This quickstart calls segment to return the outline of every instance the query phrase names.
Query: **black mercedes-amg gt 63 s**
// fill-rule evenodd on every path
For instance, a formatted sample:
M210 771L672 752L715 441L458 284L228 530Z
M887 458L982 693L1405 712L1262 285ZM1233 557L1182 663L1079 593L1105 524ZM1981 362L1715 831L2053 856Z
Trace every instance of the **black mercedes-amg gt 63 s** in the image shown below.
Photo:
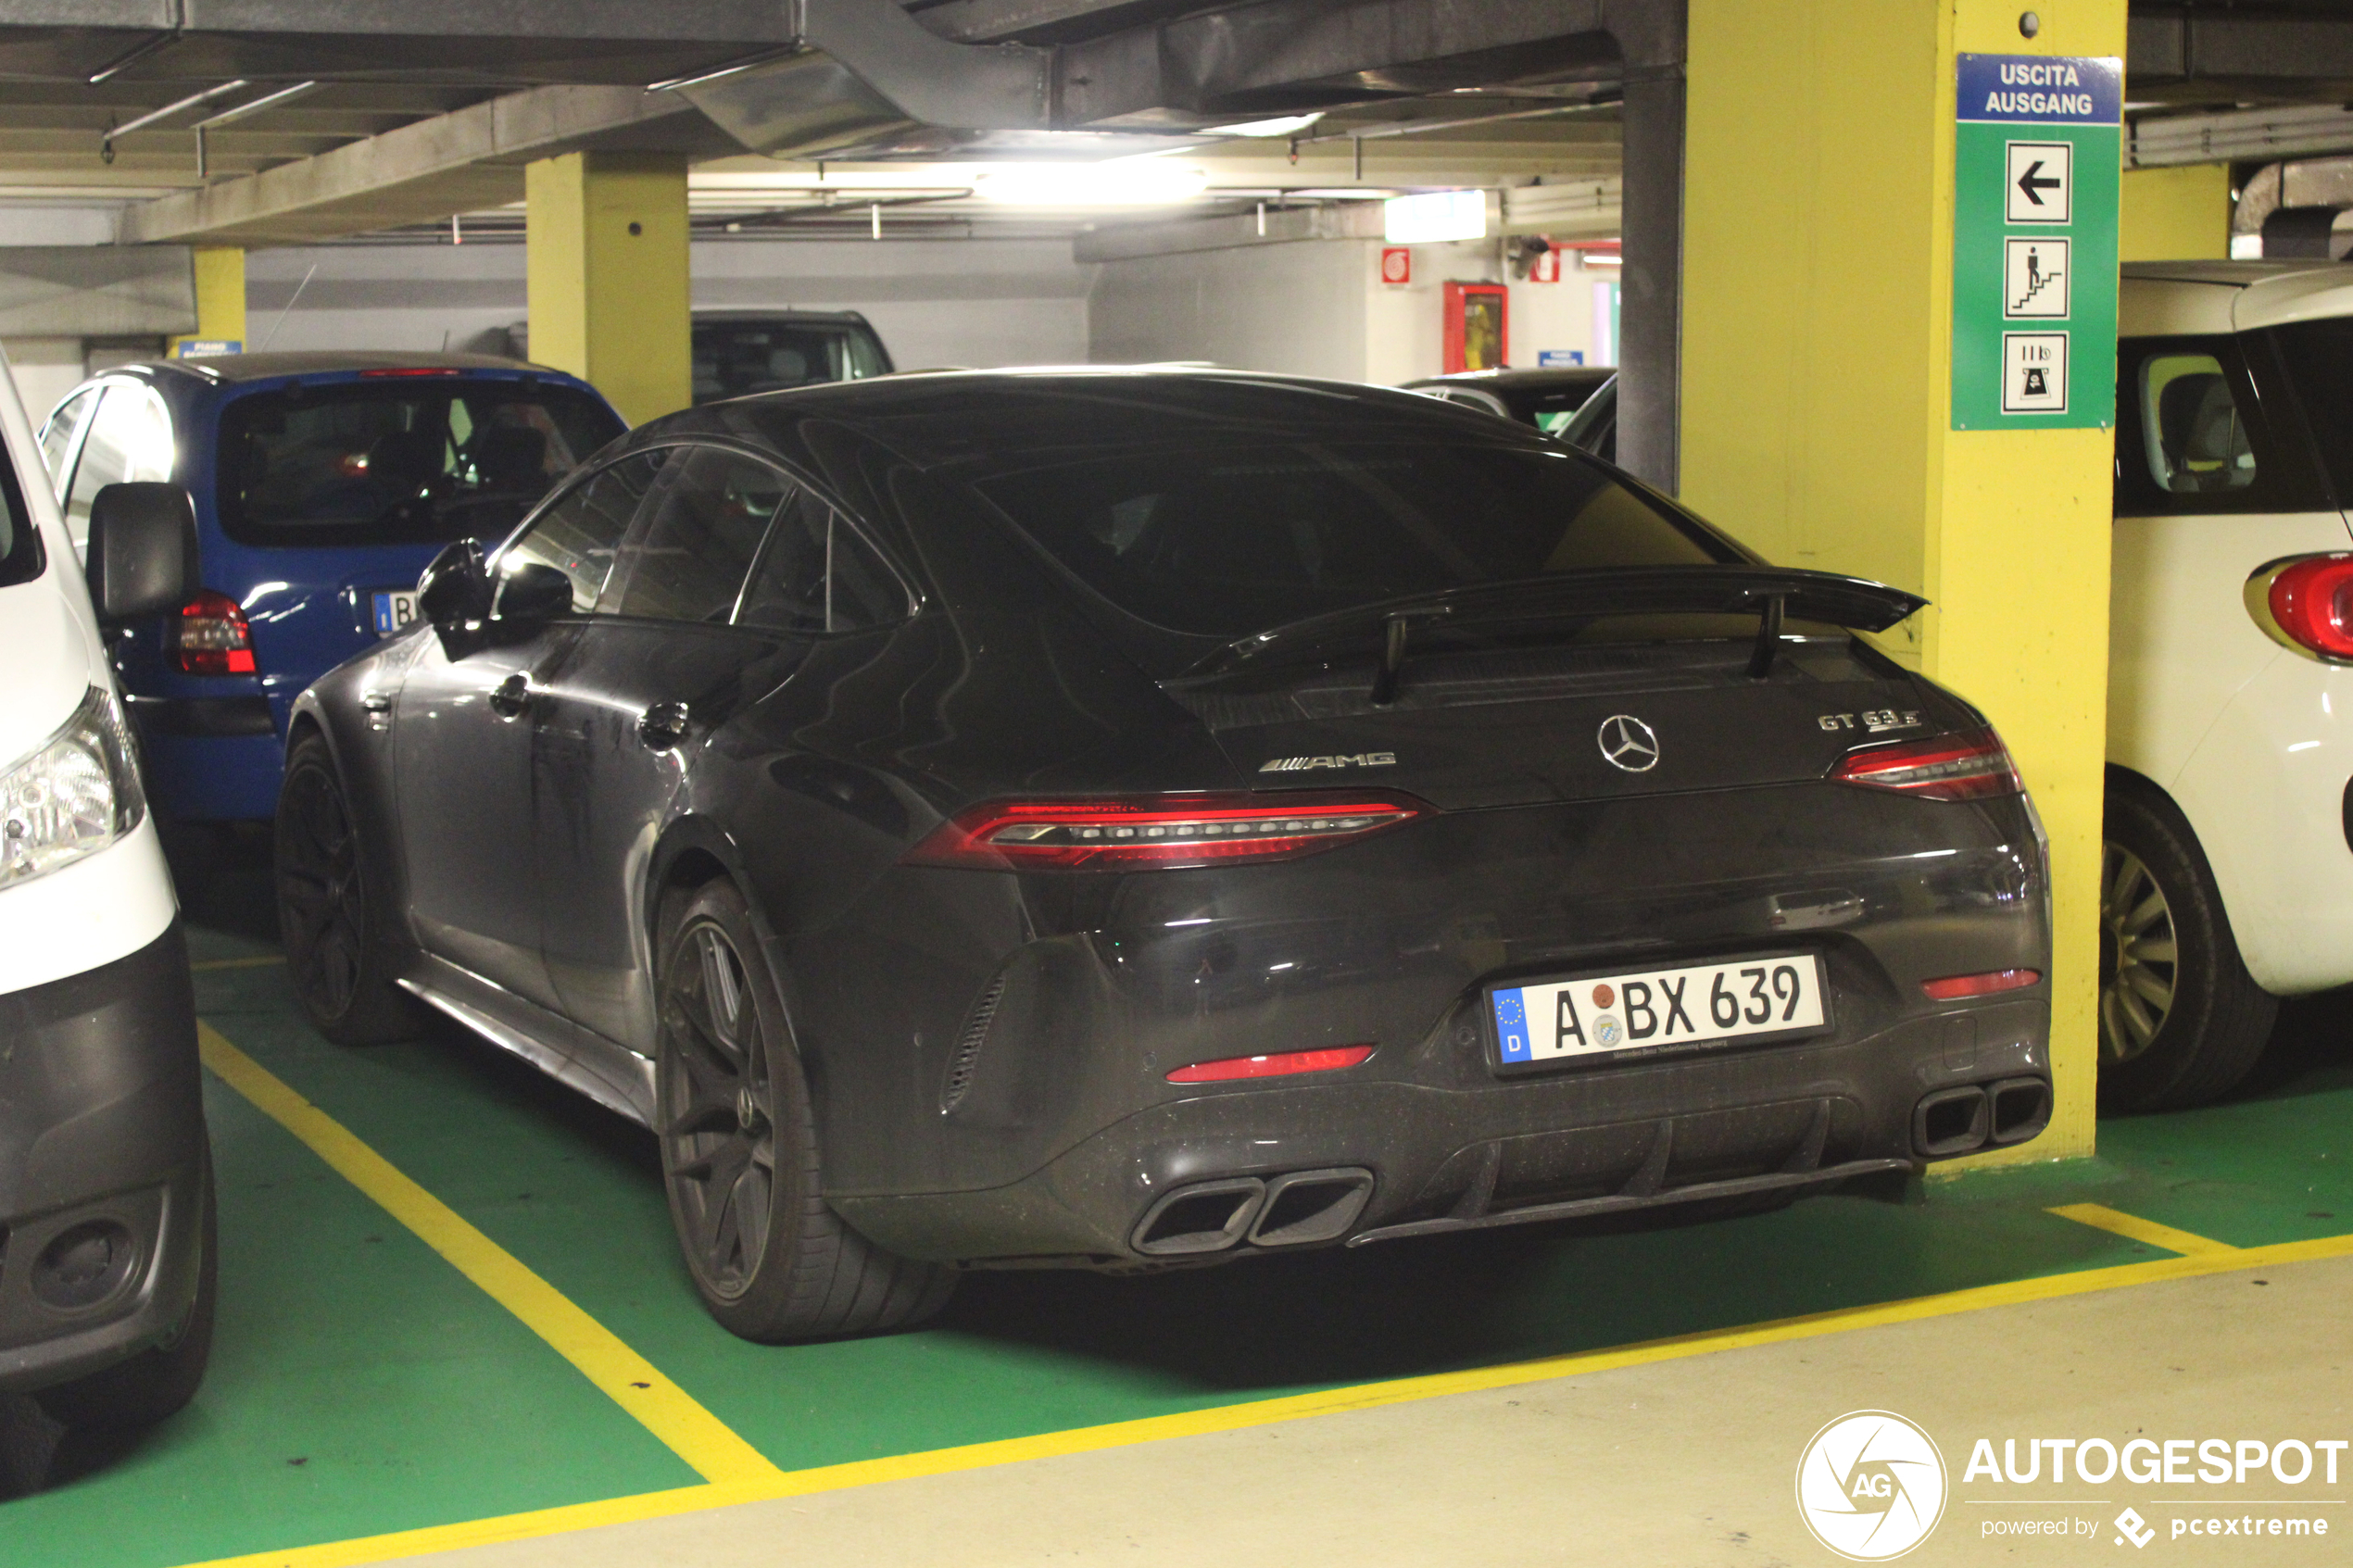
M710 406L649 422L584 466L494 551L453 546L422 580L420 623L323 677L296 705L277 834L278 881L292 976L317 1027L355 1046L411 1031L424 1003L654 1131L691 1276L719 1322L762 1341L864 1332L920 1320L972 1265L1143 1269L1629 1210L1754 1210L1851 1177L2033 1137L2049 1119L2047 880L2038 822L1985 718L1856 636L1901 621L1922 601L1878 583L1773 567L1610 466L1483 414L1388 390L1221 371L941 373L813 387Z

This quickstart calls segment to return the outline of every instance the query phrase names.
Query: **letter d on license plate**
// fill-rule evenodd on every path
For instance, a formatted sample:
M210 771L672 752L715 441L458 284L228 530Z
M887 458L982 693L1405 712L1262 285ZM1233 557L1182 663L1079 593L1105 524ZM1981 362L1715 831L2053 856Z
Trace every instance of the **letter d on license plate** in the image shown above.
M1663 970L1623 972L1495 988L1488 994L1500 1069L1525 1069L1678 1047L1708 1047L1737 1041L1792 1038L1826 1030L1830 1023L1819 958L1794 952Z

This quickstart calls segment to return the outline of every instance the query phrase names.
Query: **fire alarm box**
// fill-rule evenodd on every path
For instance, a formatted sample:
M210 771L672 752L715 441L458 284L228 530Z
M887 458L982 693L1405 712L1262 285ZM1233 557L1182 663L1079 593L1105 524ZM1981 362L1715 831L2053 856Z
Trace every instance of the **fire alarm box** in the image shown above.
M1507 289L1500 284L1449 282L1444 285L1443 373L1503 368L1508 363Z

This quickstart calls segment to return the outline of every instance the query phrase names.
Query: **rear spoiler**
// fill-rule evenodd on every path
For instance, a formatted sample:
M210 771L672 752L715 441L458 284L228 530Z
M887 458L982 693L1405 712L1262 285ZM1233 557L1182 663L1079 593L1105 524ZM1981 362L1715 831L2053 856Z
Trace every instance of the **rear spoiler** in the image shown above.
M1480 584L1364 605L1302 620L1235 640L1199 661L1188 675L1214 675L1258 665L1361 652L1378 636L1383 679L1376 685L1376 702L1388 700L1410 633L1416 625L1494 628L1645 613L1758 614L1760 621L1755 675L1767 672L1784 615L1869 632L1885 631L1927 606L1927 599L1875 581L1810 571L1746 565L1695 565L1591 570L1531 579Z

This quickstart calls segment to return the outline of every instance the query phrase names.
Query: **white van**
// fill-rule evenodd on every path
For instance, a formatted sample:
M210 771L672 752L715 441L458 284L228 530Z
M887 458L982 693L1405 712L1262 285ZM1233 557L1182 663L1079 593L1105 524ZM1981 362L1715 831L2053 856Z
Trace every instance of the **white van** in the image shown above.
M104 625L182 603L196 579L195 519L185 493L165 485L118 485L100 493L91 517L89 581L63 526L11 374L0 364L0 1400L32 1395L55 1425L144 1424L172 1412L194 1396L209 1350L215 1286L211 1174L202 1111L191 977L173 893L138 775L136 752L108 659Z
M2353 267L2318 262L2190 262L2127 265L2121 280L2101 963L2101 1103L2123 1110L2194 1104L2223 1093L2246 1074L2266 1043L2279 998L2353 984Z

